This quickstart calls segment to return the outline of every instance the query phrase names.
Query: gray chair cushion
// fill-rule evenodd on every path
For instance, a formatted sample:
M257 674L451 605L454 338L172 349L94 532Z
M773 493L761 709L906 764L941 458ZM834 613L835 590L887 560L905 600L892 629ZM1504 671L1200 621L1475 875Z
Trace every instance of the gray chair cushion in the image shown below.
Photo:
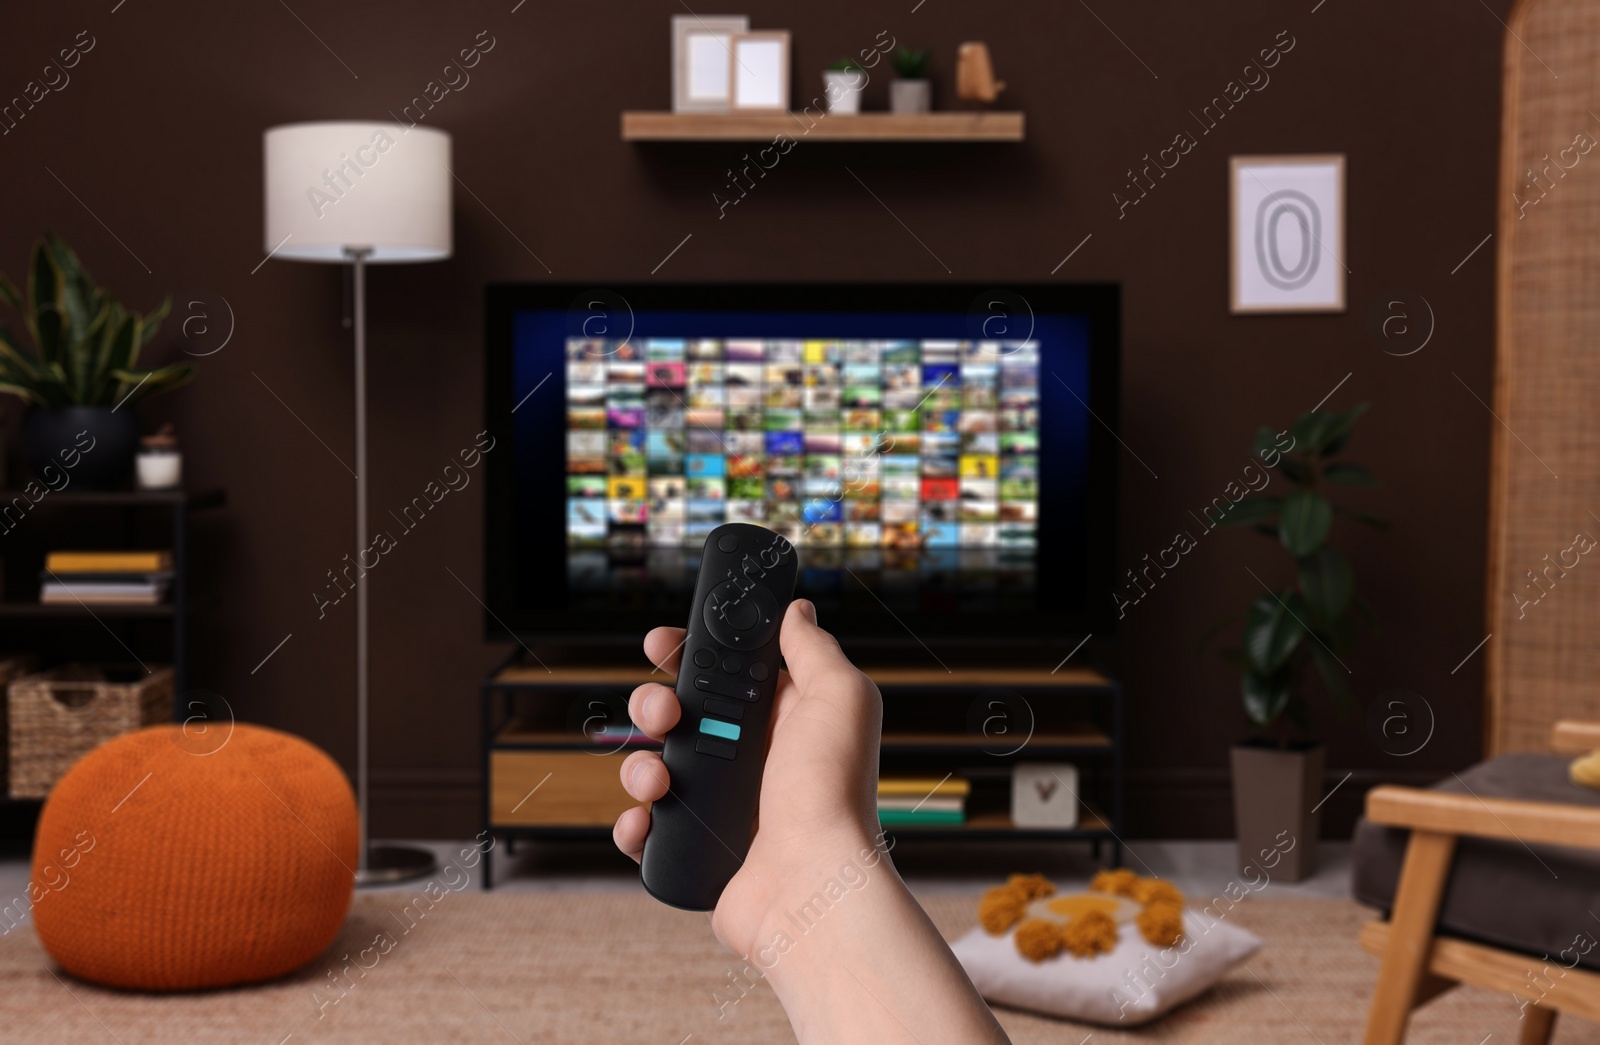
M1440 911L1439 933L1541 957L1548 955L1551 962L1600 970L1600 850L1583 849L1461 837ZM1600 811L1600 792L1570 783L1566 755L1516 754L1498 757L1446 778L1433 790L1478 796L1583 805ZM1353 894L1359 902L1390 912L1410 831L1370 823L1363 817L1355 829L1353 855Z

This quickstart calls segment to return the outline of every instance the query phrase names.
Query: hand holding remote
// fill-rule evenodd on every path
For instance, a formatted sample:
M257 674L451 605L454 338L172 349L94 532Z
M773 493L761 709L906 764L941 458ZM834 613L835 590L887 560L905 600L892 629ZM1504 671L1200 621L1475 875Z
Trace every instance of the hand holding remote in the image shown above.
M757 832L742 866L724 891L713 916L713 927L722 941L740 954L747 953L767 912L784 902L788 888L815 890L811 869L833 866L823 877L836 872L839 859L854 858L877 839L876 790L881 701L875 685L846 658L833 637L817 626L814 605L797 599L784 616L778 641L789 670L780 673L774 703L770 746L762 779ZM629 709L636 727L659 739L679 722L680 705L670 686L648 682L631 695ZM623 786L639 801L656 801L666 795L672 782L660 755L650 750L631 754L620 767ZM663 627L652 630L645 639L645 653L670 679L679 671L684 629ZM651 824L649 810L636 806L618 819L613 836L619 849L638 860Z
M758 829L742 866L722 892L710 922L720 942L758 967L781 1000L801 1045L869 1045L906 1039L908 1029L920 1040L1004 1044L1007 1037L930 920L905 887L885 850L875 808L882 707L877 687L847 659L832 636L817 626L815 606L798 599L787 610L778 639L788 671L781 673L775 697L770 745L761 783ZM630 717L643 732L660 739L679 722L680 704L671 687L649 682L631 694ZM640 750L621 764L622 783L633 798L652 803L668 793L671 780L659 753ZM866 869L865 881L804 933L791 918L845 868ZM685 631L662 626L645 636L645 654L670 677L678 672ZM650 811L636 806L618 817L613 838L622 851L639 860L651 825ZM772 945L781 933L793 940L787 950Z

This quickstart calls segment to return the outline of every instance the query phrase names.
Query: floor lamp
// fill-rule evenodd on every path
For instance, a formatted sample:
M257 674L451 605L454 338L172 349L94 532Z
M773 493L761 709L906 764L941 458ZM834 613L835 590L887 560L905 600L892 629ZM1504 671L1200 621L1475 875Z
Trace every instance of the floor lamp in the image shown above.
M353 265L355 385L356 558L373 540L368 527L368 470L366 449L365 272L366 265L441 260L452 253L450 136L442 131L383 122L330 121L283 125L264 132L265 247L270 258ZM421 848L369 844L369 629L367 579L359 569L356 582L357 754L356 788L360 823L360 863L356 880L363 885L401 880L430 873L435 867L434 855Z

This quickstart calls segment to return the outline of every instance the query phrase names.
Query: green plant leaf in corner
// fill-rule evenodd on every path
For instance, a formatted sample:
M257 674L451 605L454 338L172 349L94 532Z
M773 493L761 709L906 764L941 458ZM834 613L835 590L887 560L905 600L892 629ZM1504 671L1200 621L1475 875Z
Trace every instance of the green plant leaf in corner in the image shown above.
M1328 534L1333 519L1333 509L1329 502L1311 490L1299 489L1285 496L1279 523L1279 538L1287 550L1298 559L1307 556L1321 546Z
M1336 549L1324 547L1299 562L1299 581L1312 621L1325 626L1344 613L1354 595L1354 577L1348 559Z
M1291 689L1289 672L1280 671L1266 676L1252 669L1243 672L1241 685L1244 707L1252 722L1263 728L1270 726L1283 712L1289 700Z
M1302 623L1304 606L1297 593L1286 592L1280 595L1266 594L1257 598L1251 605L1244 628L1244 644L1252 671L1263 676L1273 673L1283 666L1306 634Z

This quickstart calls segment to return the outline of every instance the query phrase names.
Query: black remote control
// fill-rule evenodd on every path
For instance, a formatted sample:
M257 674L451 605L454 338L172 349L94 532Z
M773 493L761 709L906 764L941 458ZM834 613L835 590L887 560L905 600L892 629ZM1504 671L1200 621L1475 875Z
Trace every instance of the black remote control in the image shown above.
M799 563L792 543L772 531L754 524L732 523L713 529L705 544L675 688L682 712L679 724L665 736L663 758L670 777L670 792L652 805L650 826L641 861L641 880L649 893L665 903L693 911L712 911L726 885L742 865L753 837L780 658L778 633L794 589Z

